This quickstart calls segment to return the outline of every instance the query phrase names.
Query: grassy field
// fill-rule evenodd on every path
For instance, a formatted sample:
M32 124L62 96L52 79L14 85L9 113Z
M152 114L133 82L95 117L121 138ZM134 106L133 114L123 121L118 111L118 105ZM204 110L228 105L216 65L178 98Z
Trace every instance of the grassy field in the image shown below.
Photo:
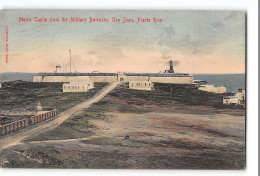
M204 114L225 113L236 115L245 115L245 107L240 107L223 105L223 101L222 98L227 94L216 94L208 92L201 91L197 89L194 85L171 85L155 84L155 91L150 91L132 90L125 88L128 86L122 86L119 88L112 91L106 99L105 98L103 104L106 103L111 104L116 103L120 104L119 111L122 112L131 112L135 113L142 112L159 111L163 112L167 111L172 112L178 112Z
M90 121L93 120L107 120L110 118L104 114L110 112L131 113L139 114L151 112L175 112L197 114L207 114L224 113L235 115L244 115L246 109L235 107L231 107L225 106L221 109L222 96L224 95L214 94L196 90L194 87L186 86L182 90L177 84L172 94L167 87L162 87L155 92L135 90L128 90L125 86L121 86L110 93L104 98L76 116L71 118L60 126L50 131L29 140L66 139L88 137L93 134L92 129L99 128ZM202 103L197 104L204 96L209 97ZM187 93L186 98L180 98L186 91ZM193 96L188 92L193 92ZM187 102L189 98L192 101ZM211 100L215 100L212 103Z
M43 110L48 110L57 109L58 114L59 113L74 106L83 101L91 97L108 83L95 83L95 88L91 89L87 92L71 93L62 93L62 83L38 83L19 81L15 81L13 82L9 82L3 83L3 87L0 92L0 111L5 110L21 110L25 109L28 110L35 111L38 103L40 101L43 107Z
M23 144L11 147L0 152L3 167L14 168L114 168L147 169L245 169L245 109L240 107L230 107L222 105L222 95L208 93L196 90L194 87L184 86L175 86L172 93L170 87L161 86L154 92L134 90L129 90L126 86L122 85L110 93L100 101L71 118L57 128L26 140ZM64 103L78 95L74 95L64 95L54 98L65 104L60 103L60 107L73 105ZM130 136L129 139L125 139L126 134Z
M66 121L66 122L59 126L54 129L39 135L28 140L26 141L48 140L63 139L80 138L84 138L88 137L93 134L92 129L94 128L98 128L95 124L90 121L94 119L97 120L107 120L109 117L102 112L97 112L89 110L84 111L72 118Z

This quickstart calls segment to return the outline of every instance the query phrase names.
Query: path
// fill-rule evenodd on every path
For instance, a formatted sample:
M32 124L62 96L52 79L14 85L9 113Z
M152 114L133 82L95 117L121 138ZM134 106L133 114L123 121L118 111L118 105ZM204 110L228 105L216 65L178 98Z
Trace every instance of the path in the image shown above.
M9 136L6 137L0 140L0 150L7 148L14 145L20 144L22 140L31 136L35 134L35 133L39 134L52 129L60 125L76 113L82 110L83 109L90 107L93 103L95 103L99 101L105 96L119 85L119 82L113 82L102 89L96 94L91 98L67 110L61 113L53 120L48 121L44 123L42 123L32 129L26 130L22 133L16 134Z
M82 138L68 139L53 140L38 141L31 141L27 143L32 144L47 143L54 143L69 142L75 142L87 140L93 139L94 138L99 136L92 136L87 138Z

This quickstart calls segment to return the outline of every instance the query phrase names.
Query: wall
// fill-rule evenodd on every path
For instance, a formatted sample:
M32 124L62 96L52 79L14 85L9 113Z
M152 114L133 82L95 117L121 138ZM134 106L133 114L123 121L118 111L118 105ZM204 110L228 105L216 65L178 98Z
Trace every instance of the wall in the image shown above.
M89 81L96 82L113 82L117 81L117 76L34 76L33 81L34 82L91 82Z
M162 83L177 84L193 84L193 77L189 76L190 77L150 77L150 81L153 82Z
M90 82L90 77L88 76L43 76L42 79L43 77L42 81L43 80L42 82Z
M238 102L239 102L237 97L233 97L231 98L227 98L229 99L223 98L223 104L231 105L229 104L233 103L238 104Z
M1 111L0 114L3 115L13 116L24 115L35 115L36 113L36 111L22 110L3 110L5 111Z
M92 81L93 82L113 82L120 81L120 78L124 78L124 82L135 81L148 81L161 83L178 84L192 84L193 82L193 78L192 76L184 77L160 77L140 76L126 76L122 74L121 76L120 74L117 76L34 76L33 82L88 82L88 80Z
M26 118L15 121L4 125L0 125L0 135L5 135L12 132L25 128L26 128L35 124L39 123L55 116L56 116L57 113L56 110L51 110L53 111L48 111L43 113L39 115L33 116L29 118Z
M125 81L129 82L132 81L149 81L149 76L126 76Z
M198 88L198 90L210 92L217 93L226 93L226 88L224 87L215 87L212 85L202 85L202 86Z
M116 77L118 76L90 76L91 81L94 82L116 82L118 78Z
M158 77L142 76L127 76L126 79L127 82L132 81L148 81L160 83L179 84L193 84L193 77L189 76L190 77Z

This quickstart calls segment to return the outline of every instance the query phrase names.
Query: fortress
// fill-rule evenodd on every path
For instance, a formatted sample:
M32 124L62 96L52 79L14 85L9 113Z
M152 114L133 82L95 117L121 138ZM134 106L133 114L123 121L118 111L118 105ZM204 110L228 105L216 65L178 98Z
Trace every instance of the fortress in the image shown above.
M140 81L148 81L154 83L158 83L179 84L193 84L193 76L189 74L185 73L174 73L173 67L173 63L174 62L170 61L170 69L165 71L164 73L63 73L59 72L60 66L55 67L57 68L55 73L37 73L33 78L33 82L115 82L120 81L118 82Z

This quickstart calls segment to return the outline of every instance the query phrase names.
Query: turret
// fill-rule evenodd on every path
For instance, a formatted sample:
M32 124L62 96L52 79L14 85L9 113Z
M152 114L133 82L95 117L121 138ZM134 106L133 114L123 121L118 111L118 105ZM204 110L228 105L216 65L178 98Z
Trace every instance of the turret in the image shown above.
M56 68L55 73L61 73L62 71L61 70L61 66L60 65L56 65Z
M174 73L173 66L173 62L174 61L170 60L169 65L170 65L170 69L169 70L165 70L164 74L165 73Z
M174 61L170 60L170 71L169 69L170 73L174 73L173 66L173 62Z

